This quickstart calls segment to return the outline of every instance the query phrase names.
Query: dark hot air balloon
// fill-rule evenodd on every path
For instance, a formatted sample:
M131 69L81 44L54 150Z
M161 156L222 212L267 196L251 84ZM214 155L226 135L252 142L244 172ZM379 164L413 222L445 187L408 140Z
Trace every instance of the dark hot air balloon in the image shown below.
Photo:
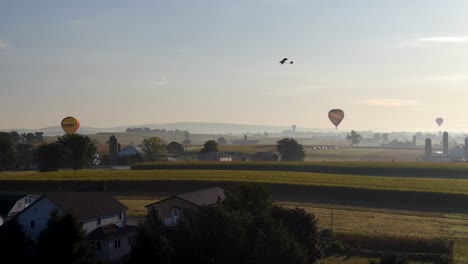
M440 117L438 118L436 118L436 122L438 125L440 127L444 121L444 119Z
M340 124L344 117L344 113L343 110L339 109L333 109L328 112L328 116L330 120L335 126L336 130L338 128L336 127Z

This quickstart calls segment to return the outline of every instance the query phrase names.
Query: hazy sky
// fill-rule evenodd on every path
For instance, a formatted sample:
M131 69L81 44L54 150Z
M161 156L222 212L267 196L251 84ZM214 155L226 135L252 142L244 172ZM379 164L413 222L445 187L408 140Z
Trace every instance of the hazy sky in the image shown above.
M439 130L434 119L440 116L446 119L441 128L448 131L468 131L468 0L254 0L80 1L12 1L0 0L0 129L15 128L38 128L60 124L62 118L69 115L79 117L83 126L103 127L173 122L216 122L270 125L295 125L299 127L333 128L326 114L331 108L342 108L346 116L338 129L348 131L352 129L365 130ZM294 64L278 64L284 56L294 60Z

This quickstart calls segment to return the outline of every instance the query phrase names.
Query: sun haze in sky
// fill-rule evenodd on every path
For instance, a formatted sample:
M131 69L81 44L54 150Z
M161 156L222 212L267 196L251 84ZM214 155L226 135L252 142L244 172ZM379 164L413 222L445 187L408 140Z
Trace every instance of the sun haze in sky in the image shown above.
M84 126L103 127L173 122L216 122L267 125L295 125L299 127L334 128L328 119L328 110L336 108L344 109L346 116L338 129L394 130L439 130L434 118L443 117L445 130L468 130L468 15L468 0L441 1L435 0L356 0L350 1L328 0L250 0L228 1L211 0L185 1L0 1L0 129L17 128L39 128L59 124L64 116L77 116ZM294 64L282 65L277 62L286 57L294 59Z

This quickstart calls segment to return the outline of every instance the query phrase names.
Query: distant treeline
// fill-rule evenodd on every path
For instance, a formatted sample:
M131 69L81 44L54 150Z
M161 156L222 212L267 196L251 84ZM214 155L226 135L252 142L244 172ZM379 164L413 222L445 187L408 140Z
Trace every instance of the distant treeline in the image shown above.
M135 170L242 170L265 171L289 171L355 175L361 175L399 177L438 178L468 179L468 164L462 163L435 163L413 162L375 162L371 163L367 162L155 162L151 163L140 163L134 164L131 168Z
M157 129L151 129L147 127L143 127L139 128L136 127L132 128L127 128L125 131L125 132L130 133L144 133L148 132L165 133L179 133L184 135L189 134L189 132L184 130L175 129L175 130Z

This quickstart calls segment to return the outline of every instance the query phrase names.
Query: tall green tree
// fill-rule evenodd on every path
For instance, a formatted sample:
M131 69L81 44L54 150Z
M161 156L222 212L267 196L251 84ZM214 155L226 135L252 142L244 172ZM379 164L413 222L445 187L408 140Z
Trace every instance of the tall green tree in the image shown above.
M184 216L179 222L174 235L175 263L192 263L196 264L213 263L227 264L242 263L268 264L272 263L285 264L307 264L309 257L309 249L300 240L279 217L273 217L273 200L270 193L265 186L256 184L241 184L228 188L225 192L225 198L214 205L200 207L199 212L189 211L184 211Z
M34 160L33 151L34 153L33 147L31 144L25 143L18 143L20 144L16 144L15 149L16 147L17 158L16 160L17 168L23 168L28 169L33 162Z
M174 155L182 155L184 152L184 146L182 144L172 141L174 142L170 142L166 147L166 150L169 154Z
M354 146L359 144L360 143L361 135L355 131L353 130L349 133L351 134L347 134L346 139L346 140L350 142L351 146Z
M294 236L282 225L272 222L270 222L258 231L254 252L253 263L266 264L281 264L285 263L292 264L304 264L308 263L307 249L303 248Z
M83 229L77 218L68 213L62 216L58 216L58 210L54 209L51 213L46 227L39 235L37 243L38 263L59 264L94 264L98 262L95 257L91 252L89 248L85 243Z
M202 149L200 150L199 154L204 154L210 152L217 152L219 151L218 147L218 143L216 141L212 140L209 140L205 142Z
M277 142L277 150L280 154L282 162L283 161L302 161L305 157L305 152L303 148L302 144L300 144L295 140L291 138L284 138L278 141Z
M9 133L4 132L0 132L0 170L10 169L14 169L16 166L16 153L14 145L14 141L12 137Z
M91 165L95 155L96 151L96 147L95 145L88 136L78 134L74 134L68 135L68 134L58 138L58 142L62 147L64 155L64 165L69 166L75 170Z
M293 234L296 239L304 249L308 257L308 263L316 263L323 255L319 238L318 222L314 215L307 212L303 209L297 208L286 208L278 206L274 206L271 212L271 215L273 219L277 220L286 227L289 232Z
M166 142L160 138L158 137L150 137L152 138L145 139L143 140L142 145L145 160L150 161L159 161L164 160L167 156L166 146Z
M246 237L246 222L239 212L232 212L221 206L202 206L197 213L190 211L184 211L184 218L178 222L177 228L174 235L175 259L176 263L221 263L226 264L249 263L252 257L251 249Z
M27 238L22 226L18 223L16 218L13 218L6 223L0 227L0 248L2 253L0 257L2 261L10 260L14 260L14 263L32 263L32 242Z
M46 143L39 146L35 152L35 157L38 163L38 167L41 172L54 171L59 170L62 165L63 153L62 146L57 143Z
M151 209L148 213L145 219L137 225L137 234L132 245L128 261L129 264L134 264L167 263L170 256L170 251L169 242L166 237L163 223L160 219L158 214L155 209Z

